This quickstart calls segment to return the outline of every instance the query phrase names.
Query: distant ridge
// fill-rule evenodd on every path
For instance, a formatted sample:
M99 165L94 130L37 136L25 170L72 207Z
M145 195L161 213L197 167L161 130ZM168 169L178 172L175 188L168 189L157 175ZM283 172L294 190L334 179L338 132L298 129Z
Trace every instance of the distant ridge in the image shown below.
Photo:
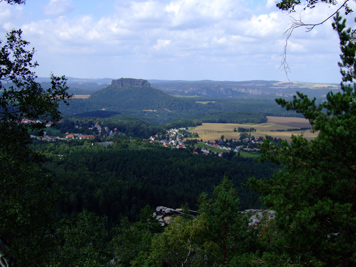
M119 79L110 79L101 89L87 93L90 97L78 99L72 99L69 106L62 106L61 110L64 114L77 115L87 117L114 117L117 112L123 115L133 115L149 121L163 123L186 118L204 120L211 122L245 122L248 116L248 122L260 122L264 114L281 114L280 108L275 102L275 97L290 98L299 91L312 97L323 99L329 90L339 90L339 86L332 84L317 84L270 81L262 81L258 80L237 82L201 81L192 82L188 81L157 81L129 78L121 78ZM82 84L82 88L76 84L78 95L83 93L83 89L89 90L89 84ZM288 116L290 113L286 112L284 115Z
M125 78L121 78L117 80L113 80L111 84L116 87L120 88L129 86L132 87L140 87L138 88L147 87L151 87L151 84L146 80L141 79Z

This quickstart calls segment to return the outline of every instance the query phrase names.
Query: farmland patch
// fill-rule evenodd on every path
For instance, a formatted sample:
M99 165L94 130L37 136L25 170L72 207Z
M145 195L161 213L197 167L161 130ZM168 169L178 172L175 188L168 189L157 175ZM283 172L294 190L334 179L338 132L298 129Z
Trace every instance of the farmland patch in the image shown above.
M75 99L87 99L91 96L89 95L73 95L72 98Z
M267 116L268 120L266 123L256 124L243 124L221 123L204 123L191 131L194 133L198 133L199 137L198 139L205 141L220 139L222 135L228 139L239 139L241 133L234 130L240 127L245 128L253 128L257 130L250 134L256 137L256 138L261 137L270 136L274 138L279 138L284 139L290 141L292 135L298 135L303 134L305 138L310 139L314 139L317 135L317 134L305 129L311 127L307 119L302 118L286 117L275 117ZM295 130L297 129L304 129L302 130Z

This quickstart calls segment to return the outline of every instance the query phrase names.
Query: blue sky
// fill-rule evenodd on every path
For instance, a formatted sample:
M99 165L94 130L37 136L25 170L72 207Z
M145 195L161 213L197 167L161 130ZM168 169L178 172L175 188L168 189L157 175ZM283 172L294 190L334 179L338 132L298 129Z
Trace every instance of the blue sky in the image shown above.
M103 0L99 1L77 0L27 0L26 5L10 5L0 2L0 37L4 38L7 30L22 28L24 37L36 50L35 56L40 66L36 70L38 76L45 77L51 74L82 78L119 78L124 77L150 79L185 80L226 80L235 81L260 79L285 81L289 79L280 67L286 38L284 34L290 24L290 14L279 11L274 4L276 0ZM339 57L338 39L329 22L308 32L301 28L295 31L288 44L287 61L290 67L289 80L300 81L322 83L339 83L340 76L337 64ZM297 18L301 17L305 23L321 21L336 8L323 4L312 10L300 10L292 15Z

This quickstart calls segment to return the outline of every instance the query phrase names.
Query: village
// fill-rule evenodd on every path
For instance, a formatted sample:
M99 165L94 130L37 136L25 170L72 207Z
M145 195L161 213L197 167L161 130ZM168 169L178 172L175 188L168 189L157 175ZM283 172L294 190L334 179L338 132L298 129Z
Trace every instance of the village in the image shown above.
M263 143L263 138L255 139L255 137L242 134L240 139L226 139L222 135L220 139L211 141L203 142L203 140L199 140L197 134L193 134L186 128L180 128L178 129L173 129L167 130L167 134L163 136L158 134L149 138L149 141L158 143L163 146L173 148L180 149L184 149L193 147L192 154L197 154L212 155L216 156L223 157L224 153L238 153L242 150L248 152L260 152L259 146Z
M143 140L151 143L155 143L167 148L176 149L187 149L196 155L198 154L222 157L229 155L239 154L241 151L259 153L259 145L263 142L263 138L256 138L250 134L242 133L240 135L240 139L226 139L222 134L221 138L215 140L205 141L199 139L198 133L192 133L190 128L183 127L181 128L173 128L168 130L164 133L158 133L155 135ZM44 131L43 135L36 134L32 134L31 138L39 140L49 141L64 140L91 140L96 143L112 144L111 138L118 135L126 135L115 128L111 129L107 126L101 125L97 122L90 126L84 127L74 124L72 129L66 132L65 135L54 135L51 129L52 124L48 122ZM22 123L40 123L27 120L23 120Z

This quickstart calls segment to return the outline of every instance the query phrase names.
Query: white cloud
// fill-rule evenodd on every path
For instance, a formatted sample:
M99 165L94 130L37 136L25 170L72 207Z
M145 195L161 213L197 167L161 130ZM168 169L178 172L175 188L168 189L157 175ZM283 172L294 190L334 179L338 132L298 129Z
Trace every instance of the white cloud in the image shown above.
M171 41L172 40L163 40L159 39L161 40L157 40L156 45L155 45L152 47L156 50L160 50L170 45Z
M23 16L23 6L15 5L10 5L4 2L0 1L0 24L4 29L9 30L8 27L13 28L16 26L16 22L20 21L20 20Z
M284 27L283 22L287 21L286 20L284 16L278 13L274 12L273 13L260 15L258 16L253 16L249 21L245 22L246 31L244 32L250 36L256 36L265 37L269 36L271 37L276 35L280 35L283 33Z
M283 46L276 46L275 37L281 38L284 27L280 22L284 20L282 14L273 13L255 16L248 10L243 9L244 5L243 1L229 0L174 0L165 4L161 2L150 0L146 1L133 1L117 7L111 15L96 19L89 15L73 18L59 17L55 19L38 21L22 26L33 40L46 49L62 54L89 54L116 55L125 53L127 55L141 55L141 57L152 57L150 53L154 52L155 57L185 58L190 61L194 57L208 58L212 55L217 58L231 57L237 54L251 55L255 53L265 51L269 53L281 53ZM165 49L165 53L157 53L161 51Z
M269 9L275 7L276 5L276 0L267 0L266 7L267 8Z
M153 20L162 19L163 15L163 4L157 1L153 1L149 0L150 1L142 2L132 2L130 8L130 14L132 18L139 20Z
M293 41L289 41L288 44L288 46L287 47L290 52L304 52L306 51L305 47L301 44L292 42Z
M58 16L63 15L70 12L74 9L74 7L71 0L50 0L50 1L44 8L44 13L47 15L54 16Z
M12 14L11 10L10 9L6 3L2 2L0 2L0 21L6 21L10 19Z
M170 26L182 29L194 28L198 28L202 26L208 27L220 21L242 19L240 18L245 18L248 13L244 8L243 1L223 0L212 0L208 1L190 0L175 0L177 1L172 1L167 5L165 6L165 10L170 16Z
M113 59L131 59L130 64L134 65L136 61L145 62L150 66L155 66L155 62L166 62L168 70L168 62L178 62L182 65L181 69L190 68L194 64L205 69L209 66L216 68L239 68L243 66L269 65L272 70L280 61L280 56L283 52L286 36L282 35L290 24L289 15L271 8L275 0L268 0L264 1L258 13L248 8L248 0L118 0L106 14L100 13L81 12L79 5L70 17L60 16L73 9L72 1L66 0L52 0L46 7L46 13L55 16L39 19L33 16L32 20L20 25L31 44L44 54L61 56L68 55L73 59L74 65L76 58L80 55L89 61L91 57L95 57L96 62ZM334 45L323 46L319 45L326 39L337 38L329 25L324 25L308 33L301 29L296 30L291 37L288 48L288 52L297 56L314 53L332 53L336 50ZM318 21L325 17L326 11L330 12L326 4L322 9L309 10L302 13L303 18ZM5 9L0 9L0 23L2 17L7 18L12 16L7 14ZM6 27L10 27L12 20L8 20ZM150 72L154 67L147 67ZM15 13L11 8L10 13ZM79 61L83 62L82 57Z

